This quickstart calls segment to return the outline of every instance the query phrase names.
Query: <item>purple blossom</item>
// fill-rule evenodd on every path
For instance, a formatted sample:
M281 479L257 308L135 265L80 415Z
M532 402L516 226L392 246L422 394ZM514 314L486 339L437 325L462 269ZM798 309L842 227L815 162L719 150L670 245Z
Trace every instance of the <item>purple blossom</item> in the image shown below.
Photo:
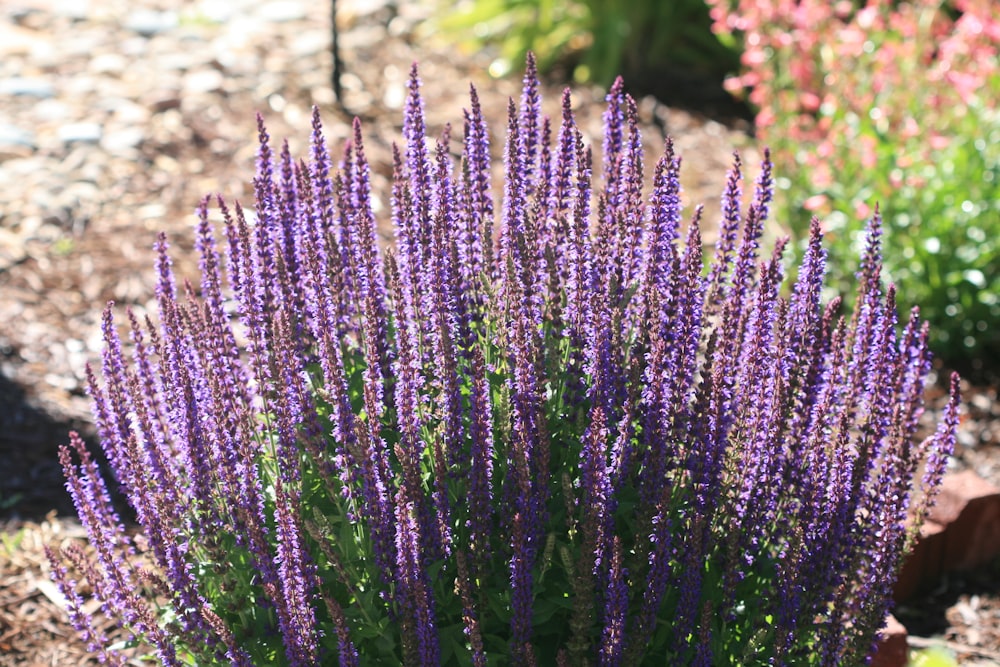
M46 545L44 549L52 570L52 576L67 603L67 609L71 625L76 629L89 651L97 652L99 661L117 667L125 664L124 658L116 651L104 648L109 643L105 634L100 629L95 628L92 616L84 608L85 601L77 591L77 582L69 578L68 570L62 563L62 559L58 556Z
M464 227L458 243L459 253L458 267L461 274L463 291L474 305L477 316L481 316L481 311L485 304L483 273L492 266L493 221L494 214L491 181L490 148L489 132L482 115L481 107L476 89L470 84L470 100L471 110L465 112L465 124L463 146L463 168L459 190L459 215Z
M512 524L510 574L511 598L511 629L510 648L512 657L520 664L529 664L534 662L534 651L530 642L532 621L532 596L533 580L531 572L536 554L536 549L526 521L520 511L513 515Z
M396 582L399 587L398 600L403 628L404 664L426 666L440 664L440 652L436 628L434 604L430 581L422 563L419 531L412 505L399 494L396 506L396 549L398 556L396 567Z
M628 590L626 580L628 573L624 570L622 562L623 558L620 540L615 536L611 549L611 560L605 597L606 603L599 664L605 667L621 666L624 652L627 613L628 609Z
M314 612L311 593L314 586L312 563L305 551L298 519L295 515L296 498L287 494L282 483L276 487L276 516L278 548L277 559L282 590L277 609L287 657L291 666L316 664L317 642Z

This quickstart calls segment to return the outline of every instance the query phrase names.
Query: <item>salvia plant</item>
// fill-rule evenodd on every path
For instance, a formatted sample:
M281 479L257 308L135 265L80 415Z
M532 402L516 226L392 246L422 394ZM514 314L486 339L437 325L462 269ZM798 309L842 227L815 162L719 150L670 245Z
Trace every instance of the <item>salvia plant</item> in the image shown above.
M744 212L740 161L728 175L714 256L704 270L699 210L683 225L677 157L669 140L654 169L652 193L643 201L644 166L635 105L617 82L608 95L598 189L590 150L576 127L567 90L558 129L540 111L539 88L531 59L520 104L510 101L501 206L494 206L488 133L474 88L465 120L461 162L455 165L449 129L429 143L414 66L390 196L394 247L381 250L359 123L335 171L315 115L309 159L274 151L262 125L254 214L218 199L226 239L219 245L203 201L196 233L201 285L175 284L165 238L158 242L158 325L128 312L128 346L107 308L101 378L90 375L96 422L114 478L131 506L139 530L126 530L96 463L76 434L60 459L93 550L70 547L49 557L75 626L106 662L123 665L122 646L112 646L87 611L87 590L163 665L850 665L866 663L886 615L895 574L942 477L957 423L957 379L937 433L915 443L929 359L926 328L915 315L897 322L894 289L880 283L880 227L875 216L858 277L858 308L849 316L821 298L825 258L818 223L794 285L783 286L782 243L766 258L757 253L774 185L766 160Z

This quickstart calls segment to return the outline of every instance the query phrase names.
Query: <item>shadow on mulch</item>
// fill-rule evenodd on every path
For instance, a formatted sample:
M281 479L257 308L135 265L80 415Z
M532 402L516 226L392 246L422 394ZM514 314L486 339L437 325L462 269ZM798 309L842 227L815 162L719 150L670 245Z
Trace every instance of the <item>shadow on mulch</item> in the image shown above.
M736 98L724 89L723 76L669 64L655 64L644 63L642 68L622 71L622 76L626 91L637 100L651 95L659 104L672 109L682 110L694 115L720 123L729 128L744 132L751 137L755 136L755 112L747 101ZM544 80L551 85L572 86L570 73L575 62L571 60L553 65L552 71L543 75ZM671 128L663 126L657 117L653 121L664 131L669 133Z
M967 601L975 597L994 599L1000 589L1000 557L974 569L945 572L940 579L928 585L916 596L899 605L893 612L897 619L906 626L909 634L922 637L931 637L945 635L957 625L974 625L976 621L961 619L961 612L954 611L964 597ZM976 609L980 614L985 611L987 615L1000 614L1000 609Z
M55 418L33 403L30 393L0 373L0 519L14 519L40 521L54 509L59 515L75 515L69 494L65 490L62 470L58 460L58 445L68 442L68 431L76 430L89 440L93 430L91 425L75 420L62 420Z
M651 95L667 107L680 109L712 119L729 127L739 129L754 137L754 112L747 102L735 98L725 90L721 79L704 73L667 65L632 74L624 80L629 91L640 96Z

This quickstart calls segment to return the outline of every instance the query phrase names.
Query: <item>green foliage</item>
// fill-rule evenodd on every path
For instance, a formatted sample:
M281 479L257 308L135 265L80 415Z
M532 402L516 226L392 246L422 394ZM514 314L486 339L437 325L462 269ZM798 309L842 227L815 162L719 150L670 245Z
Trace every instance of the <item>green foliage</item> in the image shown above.
M8 495L4 495L0 494L0 510L6 510L15 507L23 499L24 495L21 493L16 492Z
M26 532L24 528L23 528L14 533L4 532L0 533L0 542L2 542L2 549L5 556L9 558L18 550L25 536Z
M499 45L499 55L490 72L499 77L523 62L528 51L533 51L543 72L558 66L568 66L574 80L609 85L619 73L634 84L665 68L693 70L705 75L720 77L735 70L738 64L737 51L712 34L710 21L704 0L642 0L631 2L596 0L470 0L456 7L450 3L443 5L433 25L470 49L479 49L488 44Z
M955 659L954 655L948 650L941 648L932 647L927 649L911 652L908 663L909 667L957 667L958 663Z

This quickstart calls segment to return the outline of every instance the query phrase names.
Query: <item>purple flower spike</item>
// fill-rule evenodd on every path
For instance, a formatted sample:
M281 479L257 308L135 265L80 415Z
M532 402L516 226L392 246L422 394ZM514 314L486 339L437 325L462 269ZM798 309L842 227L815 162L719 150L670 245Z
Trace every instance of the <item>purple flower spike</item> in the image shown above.
M293 667L315 664L318 649L312 598L313 579L312 566L303 550L302 532L294 512L297 498L288 496L282 485L277 485L276 490L276 515L278 547L277 559L282 590L277 609L288 660Z
M617 667L623 664L622 660L624 652L626 627L626 619L628 607L628 591L626 581L628 573L624 570L622 562L623 558L621 542L617 536L613 540L611 551L611 561L607 588L605 596L606 604L599 664L603 667Z
M408 222L409 232L417 239L417 246L427 252L430 247L433 195L434 190L431 186L431 163L425 142L426 132L422 99L419 94L420 82L415 62L410 72L409 91L404 114L403 134L406 141L406 167L409 174L409 182L414 204L412 216Z
M400 614L404 632L404 663L410 665L430 666L440 664L440 652L436 628L434 602L429 578L423 567L419 544L420 538L413 506L400 495L396 501L396 548L398 555L396 570L396 582L399 588L397 599L401 608Z
M919 525L919 520L923 519L935 502L937 492L947 467L948 458L953 454L956 441L955 436L959 420L959 404L960 400L959 377L954 373L950 380L950 400L945 410L944 417L936 432L928 442L921 446L921 450L926 451L927 461L921 487L927 490L916 511L917 521L914 525Z
M714 257L709 274L710 293L709 304L717 304L723 296L723 280L728 273L732 260L741 218L742 186L742 164L738 154L733 155L733 165L730 170L721 203L723 214L719 229L719 235L715 246Z
M95 627L93 617L84 608L85 601L77 591L77 583L70 579L67 569L62 563L62 559L58 556L46 545L44 549L52 570L52 576L67 602L70 622L80 635L89 650L97 653L100 662L115 667L126 665L125 660L117 651L109 650L105 648L109 642L105 634Z
M625 143L625 128L626 108L624 82L621 77L617 77L613 83L606 97L608 105L603 117L604 125L603 160L603 174L607 197L613 201L620 187L620 173L619 169Z
M490 161L490 139L476 90L470 84L471 111L465 111L463 163L464 167L459 190L459 214L463 227L459 243L459 258L458 265L462 280L463 291L472 292L469 296L477 322L481 317L485 302L484 272L490 269L492 264L493 227L494 211Z
M510 564L511 598L511 634L510 645L512 656L517 663L526 665L534 663L534 651L530 642L532 614L532 591L533 585L531 571L534 562L535 552L532 538L528 533L528 525L519 511L513 518L512 546L513 552Z
M493 495L493 461L495 454L489 388L482 351L478 347L474 349L471 370L473 384L470 399L471 424L469 436L472 443L471 459L469 469L468 523L473 574L478 578L484 576L489 566L491 554L491 537L495 529Z
M526 194L530 195L538 184L535 180L539 169L538 160L542 139L541 101L539 91L539 84L535 55L529 51L527 56L518 121L521 141L523 142L523 170L520 175L525 184Z

